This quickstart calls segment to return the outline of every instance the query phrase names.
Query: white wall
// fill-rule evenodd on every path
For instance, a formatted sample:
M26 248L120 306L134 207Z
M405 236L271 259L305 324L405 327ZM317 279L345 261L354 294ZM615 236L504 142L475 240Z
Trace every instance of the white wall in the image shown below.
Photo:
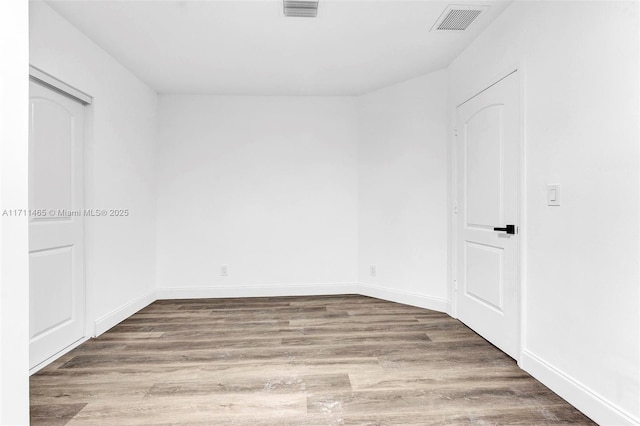
M29 287L28 274L28 233L27 216L16 217L0 216L0 425L25 425L29 423L28 374ZM28 16L27 3L20 0L3 0L0 4L0 48L3 63L0 69L0 213L6 209L27 209L28 153Z
M456 105L525 58L526 180L525 266L524 347L521 365L592 418L603 424L640 423L640 307L638 259L639 253L639 211L638 6L637 2L515 2L450 65L450 105ZM546 184L560 183L562 206L553 208L546 205Z
M356 102L352 97L244 97L222 96L161 96L159 117L158 176L158 283L160 297L178 297L349 292L351 284L357 281L356 264L357 251ZM220 277L220 265L228 265L229 277Z
M85 222L88 305L90 320L96 320L97 333L102 332L152 300L155 283L155 150L157 95L147 86L44 3L34 0L30 5L30 64L95 97L89 113L92 123L86 143L85 163L86 189L86 209L130 209L130 217L89 218Z
M363 285L363 292L371 295L443 311L447 310L447 189L447 71L442 70L364 95L359 100L359 260L358 264L359 280ZM369 265L376 265L376 277L369 275Z

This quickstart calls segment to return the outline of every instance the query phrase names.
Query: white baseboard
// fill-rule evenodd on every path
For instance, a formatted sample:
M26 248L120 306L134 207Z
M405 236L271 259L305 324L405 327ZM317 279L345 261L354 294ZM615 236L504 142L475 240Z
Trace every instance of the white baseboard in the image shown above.
M359 283L357 293L363 295L390 301L446 313L449 308L449 302L445 299L432 297L412 292L391 289L386 287L378 286L370 284Z
M519 366L526 371L593 420L602 425L640 425L640 419L634 417L589 388L527 350L522 350Z
M95 333L93 337L97 337L130 316L157 300L156 290L152 290L145 294L120 307L105 315L95 320Z
M357 294L358 285L355 283L313 283L309 284L281 284L253 286L231 286L223 287L219 286L197 287L185 287L159 288L155 291L157 300L168 299L212 298L253 297L301 296L316 295Z

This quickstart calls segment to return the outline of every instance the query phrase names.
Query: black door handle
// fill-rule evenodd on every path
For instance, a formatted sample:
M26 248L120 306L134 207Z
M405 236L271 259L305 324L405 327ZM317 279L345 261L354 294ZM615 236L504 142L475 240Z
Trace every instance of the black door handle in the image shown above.
M507 234L515 234L515 225L505 225L507 226L503 228L499 227L494 227L493 230L496 231L506 231Z

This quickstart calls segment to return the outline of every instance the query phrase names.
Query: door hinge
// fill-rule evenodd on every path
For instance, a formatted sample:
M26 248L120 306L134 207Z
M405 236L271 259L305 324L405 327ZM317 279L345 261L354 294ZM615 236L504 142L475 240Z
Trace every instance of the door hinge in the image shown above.
M458 285L457 280L454 279L453 282L453 291L456 292L457 292L458 288Z
M454 128L454 136L456 136L457 138L458 134L458 129L456 128Z
M453 214L458 214L458 206L459 205L455 204L453 206Z

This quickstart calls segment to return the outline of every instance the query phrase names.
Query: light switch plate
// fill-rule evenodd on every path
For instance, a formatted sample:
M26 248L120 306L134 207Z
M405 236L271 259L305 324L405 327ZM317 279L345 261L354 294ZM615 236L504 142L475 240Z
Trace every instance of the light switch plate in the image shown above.
M549 184L547 187L547 202L548 206L560 206L560 185L558 184Z

